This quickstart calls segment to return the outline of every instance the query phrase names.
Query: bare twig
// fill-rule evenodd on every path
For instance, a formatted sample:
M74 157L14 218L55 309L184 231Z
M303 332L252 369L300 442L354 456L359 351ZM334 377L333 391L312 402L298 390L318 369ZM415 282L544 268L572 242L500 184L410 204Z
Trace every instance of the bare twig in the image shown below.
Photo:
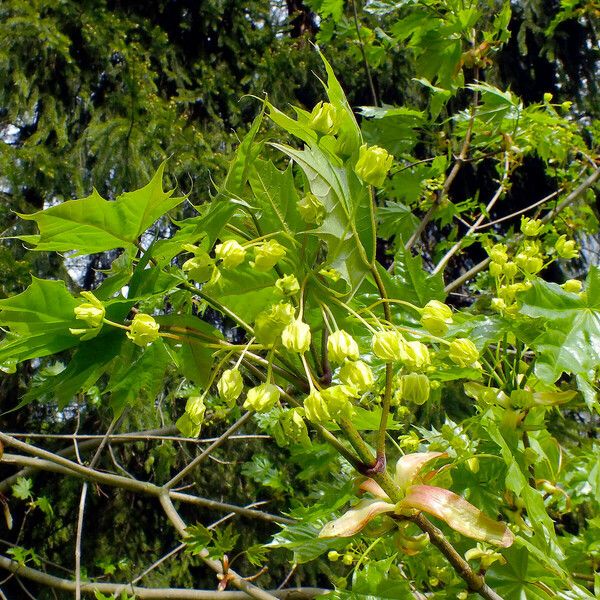
M364 47L364 42L362 38L360 23L358 17L358 13L356 5L356 0L351 0L355 27L359 43L359 46L363 61L373 103L376 107L378 105L378 101L371 73L369 64Z
M275 597L271 594L254 585L239 575L231 569L227 569L227 581L231 581L234 586L243 591L257 600L273 600ZM185 536L187 526L175 508L166 489L160 497L160 502L169 520L181 536ZM205 548L196 554L204 561L204 563L220 575L224 572L223 564L220 561L210 558L208 550Z
M173 426L138 432L134 432L128 437L123 437L119 435L115 435L112 439L112 443L127 443L130 441L134 441L149 439L154 435L161 436L176 432L177 428ZM28 477L35 469L35 467L27 467L0 482L0 493L4 493L14 485L19 477ZM83 442L78 444L80 452L86 450L97 447L105 435L98 435L96 436L87 436ZM74 455L75 451L73 445L57 452L56 455L65 457ZM24 437L28 438L45 437L44 434L17 434L15 435L6 433L12 437ZM71 434L65 436L66 440L72 438ZM81 435L79 439L84 439Z
M99 483L128 490L132 492L159 497L163 494L164 489L154 484L131 479L111 473L101 472L68 460L0 433L0 438L6 445L15 447L37 458L30 458L17 455L4 454L1 461L10 464L34 465L41 469L78 477ZM186 503L202 506L206 508L228 512L232 512L252 518L274 522L289 524L294 521L286 518L213 500L181 493L169 490L169 495L172 499Z
M440 530L436 527L421 513L411 519L420 529L428 534L431 542L441 551L460 577L468 584L470 590L477 593L487 600L502 600L502 597L486 584L483 576L477 574L448 541Z
M476 114L476 110L479 99L478 92L475 90L471 111L471 116L467 128L464 141L459 155L455 160L454 164L444 183L440 192L430 208L421 221L413 234L405 245L405 249L410 249L418 240L440 205L448 194L450 188L467 157L469 151L471 140Z
M462 247L464 243L477 229L492 209L505 190L509 172L509 154L505 151L504 170L503 175L499 185L495 193L488 203L485 210L481 214L472 226L468 230L448 251L441 259L432 272L432 275L435 275L443 269L449 261Z
M140 600L150 599L161 600L248 600L248 594L244 592L204 590L195 590L175 588L149 588L134 586L129 584L97 583L84 582L81 586L82 593L93 595L95 591L107 594L119 593L123 589L131 591ZM7 557L0 555L0 567L27 579L52 588L72 593L75 589L75 583L70 580L56 577L30 567L23 566ZM274 590L269 592L270 596L283 600L309 600L330 591L318 588L293 588L282 590Z
M544 223L548 223L558 214L568 206L577 200L584 192L595 184L600 178L600 169L596 169L593 173L586 178L577 188L567 195L565 199L540 219ZM491 260L489 257L487 257L445 287L445 292L448 293L456 289L487 267ZM520 240L522 236L514 237L513 242Z
M168 490L172 488L203 461L214 450L223 444L228 438L245 424L251 417L253 413L252 411L247 412L234 423L217 439L212 443L198 456L188 465L183 469L162 487Z

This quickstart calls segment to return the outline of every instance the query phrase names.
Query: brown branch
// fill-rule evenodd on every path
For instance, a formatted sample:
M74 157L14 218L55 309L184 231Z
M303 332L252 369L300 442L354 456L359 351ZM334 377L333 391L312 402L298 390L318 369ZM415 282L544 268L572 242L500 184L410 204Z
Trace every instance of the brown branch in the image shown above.
M227 582L231 582L234 586L257 600L274 600L275 596L268 592L254 585L231 569L225 570L223 563L221 561L210 558L208 550L205 548L195 554L202 559L204 563L219 575L226 575ZM186 524L176 510L166 489L160 497L160 502L169 520L183 538L186 534Z
M132 437L125 437L122 435L117 435L111 438L111 444L129 443L131 441L138 441L148 439L152 439L153 436L159 436L177 432L176 426L171 426L162 428L128 434ZM19 477L26 477L32 474L36 469L35 465L21 470L13 475L0 481L0 493L6 493L16 482ZM104 435L99 435L95 436L82 436L77 436L87 440L78 444L80 452L82 451L97 447L105 437ZM73 445L57 452L55 455L63 457L75 455L75 446ZM26 437L38 437L37 434L17 434ZM74 439L71 434L65 436L66 439ZM14 437L13 434L4 434ZM42 433L39 437L44 437Z
M239 429L251 418L253 413L252 411L248 411L234 423L216 440L211 444L198 456L168 482L163 487L166 489L171 489L188 474L194 469L199 466L202 461L214 450L220 446L232 435Z
M1 461L10 464L20 464L28 466L35 466L36 468L78 477L101 484L107 485L159 498L165 492L164 488L148 482L144 482L109 473L101 472L68 460L0 433L0 439L5 445L17 448L35 457L31 458L18 455L4 454ZM245 508L200 497L169 490L169 496L174 500L186 503L198 505L207 508L227 512L231 512L252 518L286 524L294 523L292 520L260 511Z
M128 584L98 583L88 583L81 583L81 592L93 595L95 591L107 594L119 593L124 590L133 594L141 600L149 599L166 600L246 600L249 596L244 592L229 591L219 592L211 590L195 590L176 588L147 588ZM23 566L7 557L0 555L0 567L29 580L59 590L73 593L75 590L75 582L68 579L60 578L29 567ZM270 596L283 600L308 600L329 592L330 590L315 588L291 588L287 589L269 591Z
M474 571L469 564L455 549L450 542L446 539L441 530L436 527L421 513L411 519L420 529L429 535L430 540L442 553L453 567L457 573L469 586L469 590L479 594L483 598L487 600L503 600L501 596L497 593L485 583L485 579Z

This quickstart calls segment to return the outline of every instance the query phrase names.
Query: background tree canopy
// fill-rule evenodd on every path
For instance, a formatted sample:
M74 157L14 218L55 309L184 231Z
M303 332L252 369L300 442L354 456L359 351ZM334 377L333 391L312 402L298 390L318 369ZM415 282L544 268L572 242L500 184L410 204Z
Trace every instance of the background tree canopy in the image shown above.
M590 0L511 2L491 0L253 2L5 0L0 7L0 219L4 236L0 251L0 366L0 433L6 433L0 495L7 527L0 529L0 567L14 571L15 564L78 583L70 590L17 574L0 584L4 597L69 598L82 592L81 581L130 583L149 588L215 589L219 583L244 589L245 580L227 577L227 559L244 575L263 570L258 586L331 590L331 597L466 598L467 590L496 598L479 585L478 572L504 598L591 598L598 590L597 510L600 500L598 453L598 225L599 7ZM453 555L424 544L427 527L390 536L316 539L319 530L355 497L351 474L375 452L391 399L392 373L355 316L373 315L384 328L424 328L438 339L402 302L421 308L433 300L456 308L451 336L474 341L484 375L436 345L433 371L413 357L412 371L394 372L401 399L387 422L388 454L446 453L454 467L430 472L444 495L451 488L498 521L509 521L520 542L496 556L490 532L472 537L484 542L462 581ZM270 329L279 317L267 311L291 292L286 277L307 276L299 298L314 337L322 342L308 360L323 388L346 377L327 365L327 337L340 325L352 332L374 373L376 411L357 400L353 422L370 447L360 446L342 415L325 417L301 399L313 389L298 356L279 355L256 333L263 318ZM83 324L72 317L80 290L93 290L109 320L131 327L136 314L161 315L161 333L195 328L211 342L169 347L166 337L141 351L118 330L80 341L67 331ZM227 405L216 385L228 364L223 356L212 362L214 347L249 343L257 334L261 363L242 365L245 387L273 378L290 400L270 410ZM270 239L282 242L288 258L270 265L272 246L252 259L269 263L265 273L247 266L229 272L215 245L230 238L254 248ZM173 497L188 533L168 527L159 503L167 481L196 499ZM85 242L85 219L107 220L114 207L111 226L126 242ZM22 458L34 445L73 462L36 471ZM114 488L91 476L88 489L73 474L78 465L133 481ZM148 210L136 231L121 231L126 206L148 201ZM450 520L444 534L462 556L474 545ZM24 313L60 315L61 330L29 325ZM318 187L319 177L335 192L333 172L345 182L337 203ZM319 318L319 296L349 303ZM300 238L317 225L322 245L309 235L301 253L284 235ZM381 164L366 162L362 144L379 149ZM66 201L82 198L88 202L75 220ZM421 402L416 377L426 376L428 400ZM347 446L327 445L341 428ZM187 479L187 466L199 455L203 461ZM585 281L583 295L576 295L572 280ZM386 296L402 301L390 314ZM113 587L95 595L112 598ZM317 46L333 69L327 72Z

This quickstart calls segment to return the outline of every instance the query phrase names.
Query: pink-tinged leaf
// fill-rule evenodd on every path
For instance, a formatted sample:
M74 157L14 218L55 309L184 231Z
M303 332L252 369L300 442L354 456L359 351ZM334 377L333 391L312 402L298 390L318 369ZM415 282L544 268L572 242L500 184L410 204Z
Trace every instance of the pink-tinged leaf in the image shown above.
M359 485L359 490L370 493L374 496L383 500L389 501L389 497L384 491L379 484L372 479L368 478Z
M414 508L428 513L446 522L449 526L465 536L481 541L487 542L502 547L508 547L514 542L514 536L505 523L495 521L460 496L448 490L432 486L416 485L409 488L404 499L398 504L398 508Z
M420 453L413 453L402 456L396 463L396 468L395 481L402 490L406 490L413 482L426 463L440 457L446 457L448 453L440 452L424 452Z
M353 508L337 519L328 523L319 533L319 537L323 538L330 537L349 537L357 533L361 530L372 520L380 514L394 511L395 507L393 504L379 500L362 500Z

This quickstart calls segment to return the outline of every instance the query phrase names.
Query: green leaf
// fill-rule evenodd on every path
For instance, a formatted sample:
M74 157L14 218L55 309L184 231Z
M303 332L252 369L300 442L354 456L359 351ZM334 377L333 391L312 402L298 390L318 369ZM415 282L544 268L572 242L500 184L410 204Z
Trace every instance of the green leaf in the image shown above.
M66 368L58 374L44 379L39 385L31 387L23 397L17 408L21 407L35 400L42 402L56 400L61 411L73 398L78 392L85 391L95 384L119 353L121 346L126 340L123 331L111 329L91 340L83 343L78 347Z
M53 354L81 343L78 337L70 333L69 328L80 328L83 323L75 318L74 309L80 302L71 296L63 281L44 280L33 277L31 285L22 293L7 299L0 300L0 326L10 328L10 332L0 344L0 364L10 358L19 361Z
M404 108L387 107L383 108L375 107L361 107L361 114L370 119L363 122L362 129L365 141L371 144L383 147L396 156L411 152L417 142L416 129L422 125L424 116L422 112Z
M419 220L412 212L409 207L402 203L390 201L383 206L377 207L378 236L384 239L389 239L394 236L405 239L409 239L418 226Z
M233 524L230 523L227 527L214 530L213 538L211 546L208 548L210 556L214 558L221 558L226 554L232 550L235 546L239 537L239 533L234 533Z
M319 532L327 521L327 518L310 523L305 522L286 526L278 533L274 535L272 541L266 546L269 548L285 548L293 552L293 561L302 564L311 561L330 550L342 550L347 544L348 540L341 538L318 538Z
M600 267L591 267L586 283L586 293L582 295L566 292L556 284L546 282L540 279L535 280L531 288L518 296L522 304L520 312L537 320L540 333L531 343L538 354L535 370L537 377L548 383L554 383L564 372L574 374L590 384L594 384L594 371L600 363Z
M24 500L29 500L32 496L32 490L33 484L31 479L23 477L18 477L17 482L13 485L12 490L13 496L19 499Z
M31 334L50 329L54 331L67 329L81 323L75 319L74 308L80 304L67 290L63 281L45 280L32 277L32 283L23 293L0 301L0 325L10 328L13 333L24 334Z
M505 428L502 432L494 421L489 411L482 419L482 425L492 440L500 447L502 457L508 468L506 479L506 487L524 501L532 528L536 534L534 538L537 545L544 548L549 555L556 553L561 557L562 553L559 548L554 529L554 523L547 513L541 493L537 490L530 487L524 472L524 462L518 447L516 432Z
M423 269L421 257L411 255L410 250L405 250L401 242L395 257L393 270L391 276L380 266L380 272L385 272L389 279L391 285L388 289L388 296L410 302L422 308L429 300L444 301L445 297L443 278L441 274L433 276Z
M250 172L249 181L254 197L254 204L258 209L257 218L262 234L281 231L291 235L295 232L305 229L306 225L301 219L296 207L298 199L291 167L282 172L274 166L272 162L256 159Z
M507 565L499 565L495 563L486 576L487 583L506 600L521 600L525 598L529 600L550 600L556 597L555 592L564 588L563 581L556 577L551 576L533 557L525 546L519 547L518 541L513 547L503 552L503 555L507 561Z
M265 563L268 552L267 548L261 544L255 544L245 549L245 556L249 563L257 567L261 566Z
M307 148L302 151L274 143L274 146L295 160L305 173L312 192L325 207L326 215L321 227L309 231L310 234L316 235L328 245L327 264L337 270L343 280L348 284L348 293L353 294L369 271L369 262L374 256L374 233L372 229L370 200L366 188L359 183L353 172L332 166L324 153L317 147Z
M223 339L222 333L210 324L193 315L165 315L156 318L163 331L170 331L181 338L173 344L173 352L180 363L180 367L185 377L190 381L200 386L206 386L209 380L213 363L214 348L206 347L207 343L214 344Z
M23 219L36 221L40 235L20 236L21 239L34 245L34 249L40 251L76 251L75 255L90 254L133 245L139 236L160 217L183 201L185 197L172 198L173 191L163 192L162 181L165 163L163 162L150 182L144 187L133 192L125 192L113 202L103 200L95 189L90 196L82 199L68 201L30 215L20 215Z
M120 356L120 360L116 362L106 389L103 393L110 393L110 404L116 416L120 414L126 405L133 405L137 402L153 402L163 386L163 377L170 361L170 356L165 347L164 343L159 339L146 348L141 348L132 343L124 345Z
M189 552L193 554L198 554L204 551L213 539L213 532L203 525L198 523L195 525L188 526L185 531L184 541Z
M366 600L384 599L404 600L414 596L406 578L402 577L399 569L391 569L396 560L396 555L394 554L385 559L377 561L370 560L361 568L355 570L352 579L352 591L348 594L343 593L338 597L360 598Z
M215 298L246 322L253 322L258 313L280 299L276 294L274 285L277 277L274 269L267 272L259 272L253 269L247 262L233 270L222 270L220 279L213 284L203 286L203 291L207 296Z

